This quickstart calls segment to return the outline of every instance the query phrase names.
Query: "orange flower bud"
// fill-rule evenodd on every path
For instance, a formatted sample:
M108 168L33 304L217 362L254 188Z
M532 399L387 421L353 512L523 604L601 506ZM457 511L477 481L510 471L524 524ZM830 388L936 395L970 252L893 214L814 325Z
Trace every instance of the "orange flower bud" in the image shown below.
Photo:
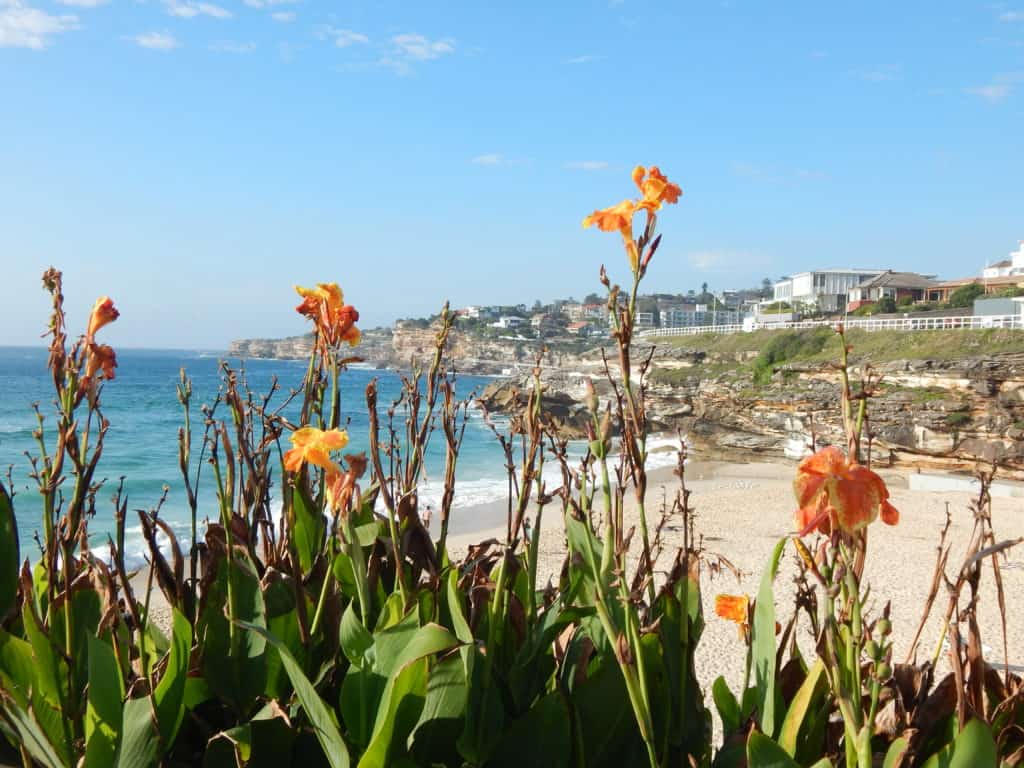
M119 312L114 306L113 300L106 296L98 298L92 310L87 327L86 337L91 340L94 336L96 332L119 317Z

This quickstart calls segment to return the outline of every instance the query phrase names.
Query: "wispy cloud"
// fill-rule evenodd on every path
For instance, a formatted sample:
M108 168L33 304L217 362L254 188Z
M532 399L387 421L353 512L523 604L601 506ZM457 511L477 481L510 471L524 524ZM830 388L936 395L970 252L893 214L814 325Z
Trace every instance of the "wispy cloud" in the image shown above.
M245 54L250 53L256 50L257 44L251 41L243 42L226 40L210 42L209 49L214 52L238 54Z
M586 54L567 59L565 63L575 65L580 65L590 63L597 61L603 60L605 57L601 55L596 55Z
M261 9L285 5L297 4L298 0L244 0L244 4L250 8Z
M735 175L763 182L789 184L824 181L830 178L829 174L823 171L803 168L785 168L769 165L760 165L737 161L732 164L732 171Z
M999 20L1007 23L1024 22L1024 11L1006 11L999 15Z
M598 160L584 160L580 161L573 161L565 163L564 167L571 170L596 171L607 169L609 165L608 161Z
M815 50L810 52L809 56L813 59L824 59L828 57L828 51L822 50Z
M717 249L712 248L688 253L685 258L696 271L713 273L732 272L740 268L748 269L754 267L766 265L769 260L762 254L750 251L725 248Z
M14 47L41 50L49 46L56 35L79 28L77 16L68 14L54 15L27 5L19 0L0 0L0 47Z
M448 38L431 40L420 34L406 33L397 35L391 38L391 42L396 52L402 57L410 60L421 61L433 60L455 52L454 40Z
M191 0L164 0L169 15L181 18L191 19L201 15L219 19L228 19L233 17L232 12L220 6L205 2L195 2Z
M503 165L505 163L505 159L503 155L499 153L489 153L476 156L470 161L475 165L491 167Z
M56 0L57 3L61 5L82 8L95 8L107 4L110 0Z
M901 69L899 65L884 65L873 69L859 70L855 70L853 74L857 77L867 82L880 83L896 80L900 75Z
M975 96L993 104L1002 102L1014 92L1017 84L1024 82L1024 71L1003 73L995 76L991 82L984 85L965 88L964 92L969 95Z
M272 19L280 23L291 23L296 17L296 13L293 11L278 11L270 14Z
M336 47L345 48L355 44L367 44L370 42L367 35L348 29L331 27L330 26L322 28L317 35L322 39L332 39Z
M127 39L142 48L164 52L169 52L181 46L178 40L171 34L167 32L149 32L128 37Z

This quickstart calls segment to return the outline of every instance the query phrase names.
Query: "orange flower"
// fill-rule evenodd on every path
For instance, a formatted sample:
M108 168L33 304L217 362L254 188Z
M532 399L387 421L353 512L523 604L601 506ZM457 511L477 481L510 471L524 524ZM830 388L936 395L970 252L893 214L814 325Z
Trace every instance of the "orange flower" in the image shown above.
M720 594L715 596L715 612L719 617L736 623L740 637L745 638L750 627L750 599L744 595L730 595Z
M119 312L114 306L112 299L106 296L98 298L92 310L89 320L86 334L87 338L91 340L99 329L113 321L119 317Z
M849 462L843 452L835 446L829 446L806 458L800 463L794 483L794 490L799 508L795 514L795 523L802 536L816 529L827 535L836 527L848 534L861 530L881 515L882 521L889 525L897 525L900 515L889 501L889 492L883 480L871 470L855 462Z
M682 193L681 188L676 184L672 183L662 174L657 166L653 166L649 169L645 170L643 166L637 166L633 172L633 179L641 193L643 198L637 206L653 213L661 208L662 203L676 204Z
M619 231L623 239L631 265L634 271L638 268L639 256L636 244L633 238L632 221L638 206L631 200L625 200L618 204L602 210L598 210L583 220L583 227L597 226L603 232Z
M327 431L307 426L295 431L290 438L293 447L284 454L284 469L296 473L304 463L314 464L327 470L329 474L341 473L341 467L330 459L330 452L343 449L348 444L348 436L345 430L332 429Z
M114 370L117 366L115 351L108 345L99 345L91 342L88 347L88 357L86 366L85 377L90 380L98 371L102 370L102 378L112 381L115 377Z
M341 473L330 473L326 479L325 495L328 508L336 515L340 512L345 515L355 489L356 481L364 474L367 467L367 460L365 454L357 454L355 455L346 455L345 460L348 465L348 470Z
M345 305L342 291L336 283L319 283L316 288L305 288L295 285L295 290L303 297L303 301L295 310L312 320L317 327L325 343L332 347L346 341L353 347L359 343L361 336L359 329L354 324L359 318L358 312L352 305Z

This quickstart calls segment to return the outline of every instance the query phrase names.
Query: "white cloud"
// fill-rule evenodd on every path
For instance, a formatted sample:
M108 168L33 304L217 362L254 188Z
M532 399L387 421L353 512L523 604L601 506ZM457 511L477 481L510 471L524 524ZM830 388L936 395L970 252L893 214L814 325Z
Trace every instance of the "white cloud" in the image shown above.
M54 15L29 6L18 0L0 0L0 47L14 47L41 50L49 46L53 37L61 33L79 28L77 16L68 14Z
M173 50L181 46L173 35L167 32L148 32L126 38L143 48L165 52Z
M202 15L220 19L232 18L233 14L228 10L215 4L204 2L195 2L191 0L165 0L168 14L177 17L190 19Z
M292 11L278 11L270 14L272 19L280 23L291 23L296 17L296 13Z
M484 154L474 157L471 162L477 165L491 167L498 166L504 164L505 160L504 156L499 153L490 153L488 154Z
M1001 73L994 77L991 83L981 86L964 88L964 92L970 95L976 96L994 104L1003 101L1014 92L1016 84L1024 82L1024 71Z
M991 103L997 103L1002 101L1011 93L1012 89L1011 85L1007 83L994 83L989 85L966 88L965 92L971 95L977 96Z
M1020 11L1009 11L1002 13L999 17L1000 21L1009 23L1016 22L1024 22L1024 12Z
M571 58L565 61L567 64L580 65L590 63L604 59L604 56L587 54Z
M57 3L61 5L83 8L94 8L105 4L109 2L109 0L56 0Z
M253 52L257 47L256 42L243 42L225 40L221 41L214 41L209 46L209 50L222 53L244 54Z
M337 47L342 48L348 47L354 44L369 44L369 37L364 34L347 29L331 27L326 27L320 31L319 36L323 39L332 39Z
M607 161L599 160L584 160L582 161L573 161L565 164L565 168L573 170L594 171L603 170L608 168L609 164Z
M824 181L831 178L828 173L819 170L800 168L794 169L774 166L772 165L764 166L738 161L732 163L732 170L735 175L763 182L790 184L796 183Z
M454 53L455 49L453 40L449 39L431 40L422 35L409 33L392 36L391 41L398 56L408 60L423 61L437 59L444 55Z
M869 70L859 70L854 73L861 79L869 82L880 83L896 80L900 74L900 65L885 65L883 66Z
M245 5L252 8L259 9L284 5L289 5L297 3L299 0L244 0Z
M726 249L708 249L689 253L686 257L690 265L696 270L702 272L732 272L738 269L765 265L768 260L763 255L749 251Z

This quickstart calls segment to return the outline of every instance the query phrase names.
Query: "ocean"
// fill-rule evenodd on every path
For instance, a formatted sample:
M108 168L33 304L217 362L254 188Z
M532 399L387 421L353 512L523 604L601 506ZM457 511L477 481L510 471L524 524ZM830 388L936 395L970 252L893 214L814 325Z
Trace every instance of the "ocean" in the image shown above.
M144 545L135 509L152 509L169 488L160 516L171 525L183 547L188 547L191 523L178 465L177 435L184 416L175 392L181 368L192 378L193 472L202 440L200 405L214 402L220 383L220 354L191 351L119 349L116 380L105 383L101 400L104 414L110 423L96 477L106 482L97 496L97 514L90 522L90 545L105 550L107 536L114 532L113 498L120 478L124 477L129 513L126 529L126 558L141 565ZM9 466L23 559L38 560L37 531L41 538L41 503L25 452L36 456L38 448L32 434L37 425L31 405L37 401L44 416L47 444L52 449L54 416L52 384L46 366L46 348L0 347L0 468L5 486ZM471 408L457 469L455 509L475 507L507 497L507 481L502 450L480 411ZM364 389L373 378L378 381L378 407L384 424L385 412L400 391L401 379L397 372L352 368L341 376L343 421L347 420L350 442L345 453L365 450L369 431ZM249 359L244 362L245 375L254 392L266 392L274 376L281 386L275 401L282 402L289 389L300 387L307 361ZM444 458L444 436L438 429L432 437L426 457L420 507L439 506ZM199 520L218 518L212 474L206 465L200 485ZM483 376L458 376L455 391L459 398L471 397L491 380ZM648 467L674 463L672 453L652 453ZM298 403L285 412L293 421L298 419ZM460 529L472 528L471 521L461 520ZM586 448L581 442L573 448L579 454ZM551 481L559 482L552 463ZM236 369L243 362L227 360Z

